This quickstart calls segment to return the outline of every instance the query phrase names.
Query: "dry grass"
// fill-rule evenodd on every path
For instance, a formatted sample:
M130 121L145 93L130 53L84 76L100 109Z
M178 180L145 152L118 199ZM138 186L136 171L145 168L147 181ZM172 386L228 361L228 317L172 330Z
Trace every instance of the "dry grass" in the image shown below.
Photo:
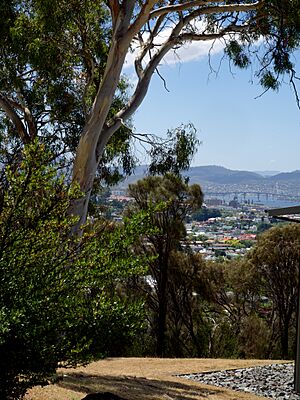
M205 385L174 376L177 374L239 368L261 365L270 364L270 360L235 360L213 359L167 359L145 358L110 358L92 363L85 367L61 371L65 378L58 384L43 388L35 388L28 393L26 400L81 400L87 393L98 392L111 392L119 395L128 400L236 400L242 399L247 400L262 399L253 395Z

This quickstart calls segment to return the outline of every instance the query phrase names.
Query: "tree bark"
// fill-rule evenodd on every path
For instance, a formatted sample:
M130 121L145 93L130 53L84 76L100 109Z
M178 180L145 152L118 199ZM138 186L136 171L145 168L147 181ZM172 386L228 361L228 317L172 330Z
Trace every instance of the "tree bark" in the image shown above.
M159 263L160 273L160 279L158 283L158 314L157 318L156 349L156 355L159 357L163 357L165 354L165 335L166 329L167 307L167 303L168 299L167 292L168 267L168 261L166 257L162 257L162 260L159 260L160 264Z
M281 338L281 357L286 360L288 359L289 347L289 325L288 323L284 323L284 326L282 327Z
M169 268L171 247L170 242L167 236L162 243L158 243L158 247L156 249L158 256L158 266L159 272L157 276L157 284L158 310L156 332L156 355L159 357L164 357L166 349L166 329L168 309L169 291L168 285L169 275Z
M134 1L127 1L125 10L120 8L117 16L115 16L115 30L113 34L111 47L108 56L107 64L101 85L96 96L92 109L77 148L73 169L73 182L78 183L83 195L83 196L72 205L70 212L74 215L80 217L75 229L80 229L80 226L86 221L88 205L97 168L105 147L110 138L114 132L105 131L104 127L119 81L122 69L131 39L126 33L129 26L134 6Z

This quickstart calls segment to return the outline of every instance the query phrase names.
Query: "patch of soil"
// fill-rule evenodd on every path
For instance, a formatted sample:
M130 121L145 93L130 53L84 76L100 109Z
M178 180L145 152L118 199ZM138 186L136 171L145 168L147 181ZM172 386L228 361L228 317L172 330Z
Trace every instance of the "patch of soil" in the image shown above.
M206 385L176 376L182 374L229 369L243 368L285 361L265 360L184 359L131 358L109 358L75 369L68 369L59 371L63 376L63 380L57 384L42 388L37 387L28 392L25 400L158 400L258 400L262 398L254 395Z

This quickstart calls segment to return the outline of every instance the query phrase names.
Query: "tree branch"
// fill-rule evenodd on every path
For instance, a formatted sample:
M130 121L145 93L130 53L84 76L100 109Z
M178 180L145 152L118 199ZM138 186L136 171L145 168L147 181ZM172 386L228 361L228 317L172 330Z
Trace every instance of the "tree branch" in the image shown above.
M258 2L247 4L234 4L215 6L210 6L204 7L199 9L199 15L203 14L208 15L216 13L223 13L242 12L246 12L255 10L262 6L262 1L256 1Z
M152 9L156 2L156 0L146 0L138 15L136 19L132 24L129 29L129 34L133 37L139 32L143 25L145 25L149 19L149 15Z
M178 36L178 43L182 42L195 41L205 41L214 40L219 38L224 37L224 35L232 33L240 33L245 31L246 29L249 33L249 26L247 25L242 25L238 26L234 25L230 25L219 32L218 33L206 34L188 33L184 33Z
M28 130L28 134L31 139L35 137L36 135L36 128L32 114L28 107L27 108L26 102L24 98L24 96L21 90L22 89L17 89L17 96L19 100L19 105L24 115L25 120L27 125Z
M24 107L24 116L28 127L29 135L31 138L31 139L35 138L37 133L36 131L36 127L34 119L31 112L28 108L29 107Z
M178 4L165 6L154 10L150 13L150 19L165 15L172 12L176 12L183 11L190 8L198 7L207 5L207 1L200 0L198 0L193 1L188 1L182 4ZM223 0L217 0L213 2L215 3L220 2L223 2Z
M209 6L207 1L199 0L197 1L189 1L185 3L181 4L171 5L156 9L150 13L150 18L153 18L173 12L183 11L192 8L205 6L201 9L197 10L199 14L205 14L208 12L202 10L207 10L211 9L212 11L209 13L228 12L236 12L245 11L243 12L254 10L258 8L263 1L259 0L253 3L243 4L231 4L219 6ZM212 2L214 4L219 2L223 2L223 0L217 0Z
M113 26L114 26L118 15L120 10L120 6L118 0L108 0L108 6L111 12Z
M25 144L30 142L31 139L27 132L25 127L21 119L14 109L12 107L9 101L0 93L0 106L10 119L14 125L21 139Z
M297 88L295 83L295 79L300 79L296 77L296 75L295 70L292 70L290 79L290 83L292 87L295 97L298 108L300 109L300 100Z
M147 93L151 78L154 72L163 58L172 47L177 44L188 41L197 40L201 40L205 41L212 40L222 37L224 34L229 33L241 32L245 30L247 26L229 26L223 29L219 33L213 34L203 34L183 33L174 37L174 33L177 34L187 22L188 18L183 21L180 21L174 29L168 40L164 43L160 49L150 60L144 71L139 70L139 75L138 73L139 81L135 91L130 101L127 106L120 110L112 120L108 122L104 128L105 134L109 137L118 129L122 126L123 122L133 114L142 102ZM139 59L139 63L141 66L141 59Z
M124 120L128 119L137 109L142 102L145 97L147 93L151 78L155 70L163 58L176 42L169 39L153 57L149 62L148 66L145 69L138 83L135 91L132 97L127 106L120 110L112 120L107 123L103 130L105 133L102 134L109 138L114 132L122 126Z
M180 36L183 27L197 17L203 14L209 14L219 12L248 11L257 8L261 1L256 2L248 4L235 4L216 6L206 6L193 11L185 17L180 19L167 40L150 60L147 67L143 70L142 65L142 60L145 56L148 50L154 45L152 36L142 50L140 55L135 65L139 81L136 89L128 105L118 112L114 118L103 126L101 137L101 145L98 141L96 154L100 154L102 146L122 124L124 120L130 117L136 110L143 100L147 92L152 75L162 59L173 46L187 40L209 40L217 37L221 37L221 32L212 36L207 35L203 36L187 34ZM141 8L135 21L128 27L127 32L123 31L126 26L129 22L130 13L129 9L132 4L127 2L122 2L122 20L116 23L113 36L117 42L120 40L119 44L124 51L127 45L133 38L148 21L151 10L155 4L155 0L147 0ZM106 69L101 87L95 101L96 105L101 98L100 93L106 79L106 74L109 69ZM116 58L112 47L108 60L107 66L115 64L112 60ZM188 1L181 6L186 9L196 2ZM159 18L159 26L163 20ZM121 9L117 18L120 19ZM175 5L171 5L168 7L175 7ZM198 0L196 4L201 4ZM165 10L162 14L166 15ZM120 51L119 47L116 51Z

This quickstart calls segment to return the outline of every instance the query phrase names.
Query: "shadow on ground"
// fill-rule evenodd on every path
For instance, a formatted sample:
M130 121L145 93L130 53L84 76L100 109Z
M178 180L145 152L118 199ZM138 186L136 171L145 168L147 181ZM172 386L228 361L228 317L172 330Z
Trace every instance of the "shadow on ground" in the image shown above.
M223 391L217 387L216 390L206 389L179 382L173 382L169 380L163 380L151 379L140 377L114 376L103 375L103 376L80 373L68 373L59 384L59 386L73 391L80 392L84 395L91 393L106 392L110 392L120 396L127 400L148 400L152 399L177 400L194 400L208 397L210 395L219 394Z

